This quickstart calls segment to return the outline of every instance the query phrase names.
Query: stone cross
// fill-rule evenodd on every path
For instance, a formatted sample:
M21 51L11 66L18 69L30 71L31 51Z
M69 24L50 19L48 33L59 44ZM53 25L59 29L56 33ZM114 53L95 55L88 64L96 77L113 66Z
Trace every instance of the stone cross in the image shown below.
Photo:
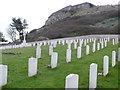
M104 56L103 67L103 74L105 77L108 73L109 69L109 57L108 56Z
M33 76L37 74L37 62L38 62L37 58L35 58L31 57L30 59L29 57L28 68L28 75L29 77Z
M65 87L66 89L64 90L68 90L70 89L73 90L71 89L78 90L79 77L79 75L75 74L69 74L66 78Z
M77 49L77 58L81 58L81 51L82 47L80 45Z
M93 63L91 65L90 63L90 67L89 80L89 88L91 89L95 89L97 86L97 64Z
M56 68L57 67L58 57L58 53L57 52L53 52L51 56L51 68Z
M67 64L69 62L71 62L71 49L67 49L66 54L66 60Z
M112 66L113 68L116 64L116 52L114 51L112 51Z
M8 66L6 65L0 65L0 87L1 87L7 84L7 78L8 70Z

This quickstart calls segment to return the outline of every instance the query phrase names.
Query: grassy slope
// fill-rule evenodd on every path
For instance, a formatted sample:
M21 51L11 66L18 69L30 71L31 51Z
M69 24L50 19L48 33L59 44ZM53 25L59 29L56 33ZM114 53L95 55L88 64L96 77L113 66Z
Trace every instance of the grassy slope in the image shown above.
M82 57L81 59L77 59L76 56L76 50L72 49L72 62L70 63L66 63L65 60L65 54L67 47L68 46L57 45L57 48L53 50L59 53L58 66L57 68L53 69L47 68L47 64L48 66L50 63L50 57L48 54L48 46L42 46L42 57L38 62L38 74L33 77L29 77L27 76L28 60L31 56L34 56L35 58L35 48L37 47L18 48L16 49L3 50L3 52L9 52L20 53L22 54L12 55L7 55L3 54L3 59L2 57L3 63L3 64L8 65L9 68L8 73L8 84L3 88L64 88L65 86L65 80L66 76L72 73L78 74L80 76L79 83L79 88L88 88L89 84L89 65L92 63L97 63L98 65L98 72L102 72L103 67L102 69L103 57L104 55L108 55L110 58L109 73L106 77L102 76L98 76L98 83L97 87L100 88L118 88L118 61L116 67L112 68L111 65L111 53L113 50L117 51L118 47L118 45L113 46L111 45L101 50L91 54L87 56L85 56L85 48L82 49ZM72 47L73 49L73 46Z

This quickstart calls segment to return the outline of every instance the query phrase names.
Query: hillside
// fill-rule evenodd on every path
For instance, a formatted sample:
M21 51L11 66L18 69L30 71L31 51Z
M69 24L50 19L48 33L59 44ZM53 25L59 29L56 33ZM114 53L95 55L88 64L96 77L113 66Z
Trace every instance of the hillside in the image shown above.
M27 40L30 41L35 41L47 39L61 38L65 37L69 37L85 35L98 34L118 34L118 21L119 15L118 17L119 10L118 12L118 7L119 6L115 5L96 6L90 3L83 3L73 6L68 6L62 9L55 12L49 16L47 21L46 22L44 26L38 29L32 30L27 36Z

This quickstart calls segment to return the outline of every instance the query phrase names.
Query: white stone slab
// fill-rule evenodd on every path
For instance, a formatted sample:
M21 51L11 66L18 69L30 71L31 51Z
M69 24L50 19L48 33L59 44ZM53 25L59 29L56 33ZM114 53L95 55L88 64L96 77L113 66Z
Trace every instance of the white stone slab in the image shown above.
M49 55L52 55L53 51L53 46L49 46Z
M36 58L41 58L41 48L39 44L36 49Z
M73 90L71 89L78 90L79 77L79 75L75 74L69 74L66 78L65 87L66 89L64 90L68 90L69 87L71 90Z
M120 61L120 48L118 48L118 61Z
M116 64L116 52L114 51L112 51L112 66L113 68Z
M108 56L104 56L103 67L103 75L106 76L108 74L109 70L109 57Z
M89 80L89 88L94 89L97 87L97 64L93 63L90 65L90 67Z
M69 62L71 62L71 49L67 49L66 54L66 60L67 64Z
M29 77L33 76L37 74L37 62L38 62L37 58L35 58L31 57L30 59L29 57L28 68L28 75Z
M89 45L86 45L86 55L88 55L90 51L89 49Z
M8 66L6 65L0 65L0 87L1 87L7 84L7 78L8 70Z
M77 58L81 58L81 53L82 47L79 46L77 49Z
M58 57L58 53L57 52L53 52L51 56L51 68L56 68L57 67Z

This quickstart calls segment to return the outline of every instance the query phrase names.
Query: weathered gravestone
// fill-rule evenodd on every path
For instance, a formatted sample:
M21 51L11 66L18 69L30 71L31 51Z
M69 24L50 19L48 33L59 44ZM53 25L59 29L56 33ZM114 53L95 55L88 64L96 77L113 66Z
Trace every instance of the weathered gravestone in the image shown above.
M38 62L37 58L35 58L31 57L30 59L29 57L28 68L28 75L29 77L33 76L37 74L37 62Z
M66 89L64 90L67 90L72 89L70 90L74 89L72 90L78 90L79 77L79 75L75 74L69 74L66 78L65 87Z
M7 76L8 66L6 65L0 65L0 87L1 87L7 84Z

